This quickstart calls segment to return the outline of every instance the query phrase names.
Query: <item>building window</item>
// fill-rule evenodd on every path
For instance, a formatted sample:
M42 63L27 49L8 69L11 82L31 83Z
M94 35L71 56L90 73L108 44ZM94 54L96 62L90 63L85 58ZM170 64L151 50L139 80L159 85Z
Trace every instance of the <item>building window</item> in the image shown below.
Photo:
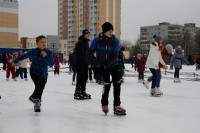
M66 44L64 44L64 48L66 48Z

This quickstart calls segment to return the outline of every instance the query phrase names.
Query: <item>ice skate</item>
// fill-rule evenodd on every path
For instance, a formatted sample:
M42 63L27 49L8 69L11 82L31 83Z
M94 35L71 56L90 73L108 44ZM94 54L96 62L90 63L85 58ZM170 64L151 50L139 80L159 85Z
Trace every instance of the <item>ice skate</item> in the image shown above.
M154 97L160 97L161 95L161 93L159 92L157 88L151 88L151 96Z
M26 79L25 77L25 81L28 81L27 77Z
M91 95L86 93L85 91L82 91L81 94L83 97L83 99L91 99Z
M149 89L149 82L148 81L144 81L143 84L146 89Z
M74 99L78 99L79 100L84 99L82 95L79 90L75 92L74 95Z
M159 87L156 87L157 94L163 95L163 93Z
M93 83L93 80L90 80L90 83Z
M41 112L41 107L40 109L41 105L41 101L39 100L37 100L34 106L34 111L37 112Z
M106 116L109 111L108 106L109 105L104 105L106 106L102 106L102 110L105 114Z
M72 86L75 86L77 84L74 82L72 82Z
M39 99L32 98L30 95L29 100L29 101L33 103L33 104L37 103ZM41 103L41 100L40 101Z
M13 78L14 81L17 81L17 78Z
M6 81L9 81L9 78L6 78Z
M178 83L178 78L174 78L174 83Z
M114 114L119 115L126 115L126 110L120 106L114 106Z

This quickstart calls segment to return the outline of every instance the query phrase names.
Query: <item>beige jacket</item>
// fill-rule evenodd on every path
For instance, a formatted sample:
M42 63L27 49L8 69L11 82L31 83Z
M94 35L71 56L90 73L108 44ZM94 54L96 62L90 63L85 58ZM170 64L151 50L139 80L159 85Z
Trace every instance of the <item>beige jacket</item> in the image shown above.
M25 59L19 62L19 67L23 68L27 68L27 64L28 62L30 66L31 63L29 59Z

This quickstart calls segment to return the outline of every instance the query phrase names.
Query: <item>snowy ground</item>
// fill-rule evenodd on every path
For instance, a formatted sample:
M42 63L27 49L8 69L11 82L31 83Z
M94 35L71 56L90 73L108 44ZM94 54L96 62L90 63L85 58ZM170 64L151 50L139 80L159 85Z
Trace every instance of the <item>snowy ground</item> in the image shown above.
M171 78L174 74L170 73L166 75L163 74L163 78L161 82L161 87L165 95L159 98L155 97L150 97L149 90L145 89L142 85L137 82L136 71L135 73L128 64L126 67L128 72L126 72L128 77L125 77L125 82L122 86L121 97L122 105L127 111L127 116L115 116L112 111L113 97L111 88L110 99L110 105L109 107L110 111L106 117L103 113L102 114L100 101L102 92L102 86L94 83L87 83L87 92L92 95L92 99L81 101L73 99L74 86L71 86L71 75L67 74L68 69L62 69L63 72L58 76L54 76L53 72L49 72L49 76L43 96L42 109L42 113L35 113L33 110L33 104L28 101L28 97L33 93L34 86L29 76L29 81L25 81L20 79L16 82L11 79L8 83L5 79L6 72L0 70L0 94L2 98L0 101L0 133L200 133L200 82L187 81L188 77L193 78L192 76L187 76L186 72L193 73L194 66L184 66L182 70L182 84L174 84ZM151 75L148 72L144 75Z

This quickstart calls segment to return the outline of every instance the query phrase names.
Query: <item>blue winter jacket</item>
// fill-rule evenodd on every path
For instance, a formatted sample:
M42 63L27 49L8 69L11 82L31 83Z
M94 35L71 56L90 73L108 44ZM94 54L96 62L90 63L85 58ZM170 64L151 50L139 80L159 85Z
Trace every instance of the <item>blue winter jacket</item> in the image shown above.
M114 35L110 38L104 36L101 32L100 35L94 39L91 43L89 51L89 55L88 60L89 64L92 64L95 51L96 53L95 63L96 67L98 67L109 68L114 66L118 64L119 45L119 41Z
M43 79L47 78L48 76L48 66L52 67L54 64L52 52L46 49L42 50L46 52L47 56L43 57L41 53L41 50L38 48L37 48L29 50L27 53L22 54L22 55L15 59L14 63L16 64L21 60L28 58L32 58L32 63L30 69L30 73L34 74L38 76Z

